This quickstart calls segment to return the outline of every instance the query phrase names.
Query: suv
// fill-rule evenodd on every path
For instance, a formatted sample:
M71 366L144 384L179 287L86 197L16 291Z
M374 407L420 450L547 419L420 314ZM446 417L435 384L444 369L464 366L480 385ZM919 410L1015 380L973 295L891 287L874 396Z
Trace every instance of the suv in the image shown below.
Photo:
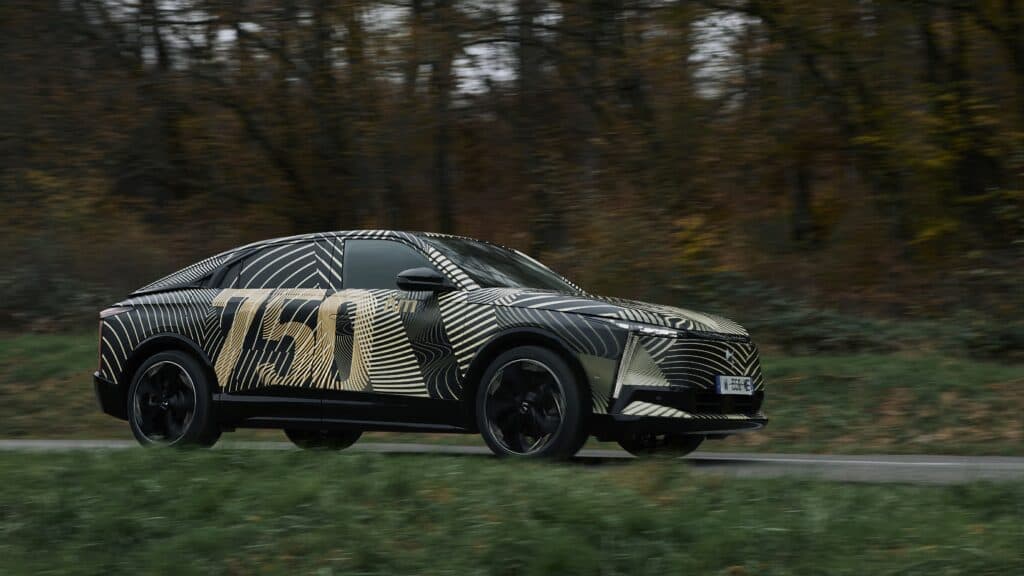
M768 421L760 411L764 388L757 349L741 326L724 318L677 308L592 295L523 253L486 242L446 235L383 230L321 233L258 242L205 259L146 286L99 314L99 367L93 378L102 411L127 421L135 437L144 445L212 445L223 431L243 427L281 428L294 443L305 448L345 448L369 430L479 433L498 455L569 457L591 436L617 441L633 454L692 452L703 440L761 428Z

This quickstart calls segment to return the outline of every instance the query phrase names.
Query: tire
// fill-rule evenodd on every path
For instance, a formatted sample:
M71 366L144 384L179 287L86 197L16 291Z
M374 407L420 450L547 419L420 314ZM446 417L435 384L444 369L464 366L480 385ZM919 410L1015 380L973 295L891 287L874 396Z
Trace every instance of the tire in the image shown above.
M643 458L679 458L695 451L703 441L704 437L700 435L666 434L657 434L648 432L626 431L618 440L619 445L632 455Z
M127 412L130 429L138 442L143 446L206 447L212 446L220 436L221 430L216 420L213 407L210 381L206 371L197 359L187 353L175 350L157 353L145 360L134 373L127 400Z
M476 406L477 425L486 444L497 456L512 456L536 458L568 458L575 454L587 439L586 425L589 412L589 394L584 394L573 372L565 360L552 350L538 346L521 346L502 353L487 368L477 389Z
M351 446L360 438L362 431L358 430L336 430L332 431L322 430L286 429L284 431L289 440L298 447L307 450L342 450Z

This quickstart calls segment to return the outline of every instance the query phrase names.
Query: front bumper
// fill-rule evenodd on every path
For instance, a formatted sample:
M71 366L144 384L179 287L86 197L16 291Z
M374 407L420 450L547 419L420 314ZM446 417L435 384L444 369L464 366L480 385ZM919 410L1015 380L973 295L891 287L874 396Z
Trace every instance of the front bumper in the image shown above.
M105 413L123 420L127 420L127 414L126 399L120 388L116 383L101 376L98 371L93 374L93 380L94 390L99 407Z
M754 415L734 414L721 415L695 414L689 414L679 417L661 417L622 415L612 415L616 428L665 433L721 435L729 435L744 432L759 430L767 425L769 419L763 414L759 413Z
M761 410L765 392L757 347L747 338L719 337L684 337L670 338L654 335L630 334L625 344L606 421L608 425L617 429L627 428L645 431L703 434L713 436L760 429L768 423ZM751 395L717 393L717 375L748 377L754 388Z
M721 395L698 387L682 386L624 386L610 413L612 421L616 427L670 433L730 434L761 429L768 424L768 419L760 410L764 396L763 390L757 390L752 396L737 396Z

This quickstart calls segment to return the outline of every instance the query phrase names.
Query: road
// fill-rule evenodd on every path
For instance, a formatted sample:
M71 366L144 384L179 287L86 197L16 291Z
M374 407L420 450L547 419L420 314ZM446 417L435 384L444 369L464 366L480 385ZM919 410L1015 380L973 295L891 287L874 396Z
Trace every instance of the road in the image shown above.
M1024 457L987 457L900 455L861 455L857 456L749 453L721 453L699 451L680 460L680 464L696 473L742 477L805 477L847 482L935 484L955 484L982 480L991 481L1024 480ZM135 441L119 440L11 440L0 440L0 450L15 451L53 451L139 449ZM350 451L398 454L436 454L487 457L491 454L485 447L437 444L364 442L355 444ZM573 460L583 465L626 465L633 458L620 450L585 449ZM217 445L217 449L272 450L295 450L288 442L259 442L223 441Z

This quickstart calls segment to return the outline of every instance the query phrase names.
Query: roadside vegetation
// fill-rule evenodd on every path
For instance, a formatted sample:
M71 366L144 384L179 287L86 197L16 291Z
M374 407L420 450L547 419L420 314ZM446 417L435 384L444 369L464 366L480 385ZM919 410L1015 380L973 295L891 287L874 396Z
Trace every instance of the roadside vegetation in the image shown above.
M764 431L704 444L704 450L805 451L843 453L881 452L1024 455L1024 365L981 362L933 353L868 353L852 355L797 355L767 351L763 361L769 392L766 408L772 422ZM88 333L69 335L19 335L0 338L0 437L52 437L67 438L130 437L126 424L98 412L90 382L95 360L95 335ZM372 434L367 440L479 443L476 436ZM242 431L226 438L284 438L279 432Z
M851 574L1020 574L1024 569L1020 519L1024 506L1024 483L934 487L842 484L789 479L728 479L691 475L684 467L663 462L592 466L526 463L467 457L279 452L133 450L89 453L0 453L0 574L127 574L607 574Z

